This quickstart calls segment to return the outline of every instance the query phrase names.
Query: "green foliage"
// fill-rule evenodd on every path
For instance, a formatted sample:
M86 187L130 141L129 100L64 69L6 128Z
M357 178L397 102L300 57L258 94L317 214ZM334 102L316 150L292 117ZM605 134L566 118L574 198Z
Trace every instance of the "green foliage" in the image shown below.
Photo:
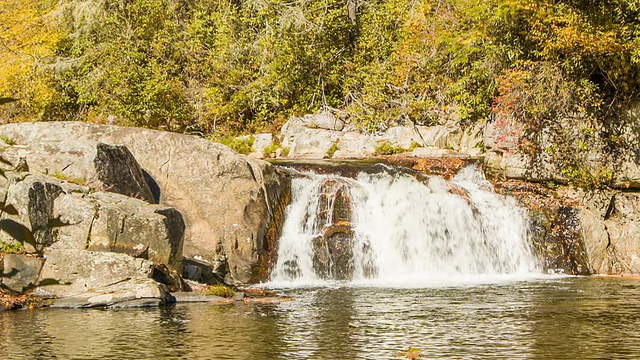
M327 155L329 158L333 157L333 156L338 149L338 142L334 142L331 146L327 151Z
M592 143L615 160L625 146L640 154L640 143L622 130L634 120L623 117L640 94L640 6L637 0L589 1L561 0L412 0L358 1L328 0L306 1L261 1L67 0L56 1L8 0L0 4L0 21L3 25L0 71L0 99L20 99L1 107L0 120L85 120L104 123L113 114L120 124L210 134L217 138L277 129L289 116L313 112L324 107L343 108L350 120L365 132L376 132L398 124L435 124L458 118L462 127L486 120L494 122L498 143L513 144L530 156L532 166L551 161L572 179L584 179L583 172L602 180L598 167L588 162ZM251 145L228 141L240 153L250 153Z
M393 145L388 141L383 141L385 142L380 143L375 149L374 155L391 155L401 153L406 151L406 150L400 147Z
M15 140L11 139L4 135L0 135L0 140L1 140L8 145L16 145L16 144Z
M87 179L83 177L76 177L70 176L61 172L55 172L52 176L58 179L71 183L79 185L86 185L87 183Z
M263 150L263 154L265 158L268 158L272 156L279 147L279 145L272 143L264 148Z
M20 254L24 253L24 247L20 242L16 242L11 244L2 242L0 242L0 254Z
M412 151L417 148L423 147L423 145L415 141L412 141L412 142L409 148L409 151Z
M208 287L206 290L206 294L227 298L232 298L234 297L236 293L235 289L227 285L223 284L216 284L218 285L213 285Z
M243 136L239 137L226 137L220 140L220 143L229 147L235 151L240 154L247 155L253 152L253 146L255 139L253 136Z
M282 150L282 157L288 157L290 150L290 148L288 147L283 147L281 148Z

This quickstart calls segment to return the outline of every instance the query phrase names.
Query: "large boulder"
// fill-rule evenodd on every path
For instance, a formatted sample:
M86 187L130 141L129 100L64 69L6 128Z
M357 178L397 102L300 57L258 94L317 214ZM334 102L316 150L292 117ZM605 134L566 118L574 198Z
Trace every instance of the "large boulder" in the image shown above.
M247 158L236 153L227 147L198 137L154 130L73 122L10 124L0 126L0 134L21 145L38 142L72 139L98 141L113 145L124 145L129 149L147 174L151 189L161 204L176 208L183 216L186 225L184 255L210 264L215 268L228 268L233 282L247 282L251 280L263 249L262 245L273 210L280 200L281 189L288 180L285 174L266 162Z
M635 274L640 273L640 217L640 194L610 191L599 191L587 193L579 191L575 193L576 199L582 203L580 210L581 229L589 257L589 261L595 272L605 274Z
M284 137L282 146L290 148L288 157L293 158L320 159L328 157L329 149L336 144L343 134L340 131L330 130L320 128L310 127L305 122L303 118L293 117L282 127L281 131Z
M589 260L589 247L581 229L580 204L570 196L559 190L549 189L542 185L518 181L504 181L495 183L495 192L514 197L519 204L527 209L529 220L529 233L533 248L543 270L552 273L560 273L576 275L588 275L595 271Z
M41 258L18 254L4 254L3 259L4 268L0 280L0 287L4 288L16 293L21 293L27 290L35 287L38 283L38 278L44 262L45 261Z
M154 202L154 198L137 161L126 147L110 145L94 141L72 139L60 141L36 141L4 148L0 152L4 159L16 164L22 161L26 168L21 170L36 173L48 174L61 179L85 185L97 191L108 191L142 199L149 202Z
M45 175L7 172L5 207L11 207L16 215L5 214L4 217L24 226L33 233L35 250L27 247L27 251L42 253L48 247L53 246L57 248L118 252L151 260L160 264L165 264L176 270L181 271L184 224L182 217L175 209L112 193L90 193L89 189L54 178Z
M151 279L154 273L154 263L150 261L123 254L104 252L95 252L84 250L48 249L46 253L46 261L40 273L39 281L48 285L37 287L34 293L41 296L52 296L60 299L53 305L59 307L83 307L114 306L118 304L122 306L155 306L167 303L170 295L165 285Z
M162 264L166 264L176 270L181 271L182 267L183 235L185 227L181 214L175 209L159 205L151 205L136 199L108 193L95 193L87 195L73 194L63 194L56 200L54 206L54 217L58 218L63 225L57 229L56 236L60 241L54 245L59 248L70 248L123 253L153 261Z

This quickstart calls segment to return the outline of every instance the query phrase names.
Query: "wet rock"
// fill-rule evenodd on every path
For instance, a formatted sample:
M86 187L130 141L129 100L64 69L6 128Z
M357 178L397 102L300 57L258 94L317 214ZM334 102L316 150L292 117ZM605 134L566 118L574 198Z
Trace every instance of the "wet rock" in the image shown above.
M563 194L559 194L557 190L550 189L540 184L515 181L502 181L494 183L496 192L514 197L519 204L527 209L530 221L530 236L534 251L545 272L585 275L591 274L594 270L590 265L588 249L585 245L585 240L581 231L579 205L576 201Z
M210 295L198 292L175 292L171 294L171 303L181 303L204 302L210 302L224 304L228 304L234 302L234 300L225 298L220 296Z
M44 259L18 254L5 254L3 260L4 266L3 277L0 277L0 286L15 293L21 293L33 288L37 285L40 272L44 262Z
M353 265L352 261L353 253L354 232L351 226L352 214L351 201L348 190L348 185L344 180L337 178L329 178L322 183L322 193L318 203L317 216L317 224L322 227L315 230L321 234L313 240L313 264L317 275L324 279L334 279L343 280L350 279L353 274Z

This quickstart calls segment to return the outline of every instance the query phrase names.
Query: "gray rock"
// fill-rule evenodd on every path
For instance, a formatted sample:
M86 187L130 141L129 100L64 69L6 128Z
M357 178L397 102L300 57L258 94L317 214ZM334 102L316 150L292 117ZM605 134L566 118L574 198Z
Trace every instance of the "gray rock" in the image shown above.
M273 135L270 133L262 133L254 135L254 139L253 148L256 152L262 153L266 147L267 147L273 144Z
M227 303L231 303L235 300L213 295L209 295L198 292L175 292L171 294L171 302L176 303L208 302L221 303L225 304Z
M96 193L83 197L88 203L85 209L80 208L81 213L86 213L86 208L91 207L98 210L94 216L86 219L84 223L91 222L89 231L86 240L85 249L95 251L108 251L128 254L132 256L139 257L170 266L175 269L181 269L183 244L184 224L181 214L173 208L156 205L151 205L136 199L123 197L117 194L101 193ZM74 209L67 208L65 210L57 209L60 213L70 214Z
M14 163L18 162L21 158L25 159L30 172L47 174L101 191L108 191L142 199L148 202L155 202L150 189L145 180L142 170L133 156L126 147L109 145L100 142L74 139L61 141L40 141L30 142L24 145L11 146L2 150L1 155Z
M100 125L76 122L49 122L0 125L0 133L22 144L69 139L90 140L127 147L149 175L150 188L160 203L176 208L183 216L186 225L184 255L191 258L197 258L212 264L226 261L234 281L249 282L262 250L262 242L271 218L271 210L280 200L279 196L281 185L289 179L270 164L241 156L225 146L193 136L145 129Z
M304 121L300 118L292 117L283 127L281 131L284 136L282 146L290 148L288 158L320 159L328 157L328 151L341 137L342 133L338 131L328 130L319 128L315 129L307 127Z
M144 259L134 258L128 255L108 252L96 252L84 250L50 249L45 252L46 261L40 273L39 281L54 282L58 284L38 287L33 293L40 295L62 297L72 297L77 296L90 298L97 294L103 294L115 289L119 291L124 288L113 288L112 286L134 280L136 285L141 279L148 280L156 284L152 279L154 266L153 262ZM151 283L144 280L145 285ZM138 289L137 285L134 289Z
M420 138L418 133L414 127L399 126L397 127L392 127L386 130L383 136L383 141L385 140L395 146L405 149L409 149L414 142L422 145L422 142Z
M337 145L338 149L334 154L332 158L341 158L345 159L362 158L373 155L376 148L376 139L372 136L368 136L355 131L343 133Z
M16 210L17 214L14 218L21 224L25 226L32 232L35 239L35 244L30 244L25 244L25 249L29 252L41 252L44 248L53 244L54 240L51 223L53 219L53 206L55 199L65 192L61 181L41 175L15 174L11 174L7 173L9 178L5 204L11 206ZM66 190L70 192L75 190L84 191L79 187L71 184ZM4 217L13 218L8 215L4 215ZM88 188L83 190L88 192ZM35 245L35 249L31 247Z
M442 157L447 155L456 154L453 150L444 149L435 147L416 147L411 153L411 155L416 157L423 158L435 158Z
M82 293L63 296L55 300L51 306L54 308L93 308L98 307L121 308L154 307L160 306L171 302L171 296L165 285L156 282L150 279L140 278L135 278L106 286L90 290Z
M144 201L113 193L90 193L88 189L53 178L41 175L7 173L10 180L7 191L6 204L12 206L16 211L15 221L34 233L36 252L42 252L46 247L53 246L62 249L83 249L119 252L151 260L161 264L166 264L175 269L181 269L184 224L181 214L172 208L148 203Z
M305 115L302 119L306 127L313 129L322 129L336 131L342 131L345 125L343 121L335 116L331 113L327 111L321 111L317 113L312 115L311 114Z
M39 274L44 262L43 258L38 258L15 254L5 254L3 259L4 265L3 277L0 278L0 283L2 287L17 293L21 293L36 286L38 282Z

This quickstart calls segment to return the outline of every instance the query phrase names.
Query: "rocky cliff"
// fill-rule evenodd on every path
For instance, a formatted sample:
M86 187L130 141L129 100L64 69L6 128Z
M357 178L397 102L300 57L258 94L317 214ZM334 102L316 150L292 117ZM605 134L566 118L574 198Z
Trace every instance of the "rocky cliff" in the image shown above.
M55 296L81 296L87 304L108 304L100 296L115 284L130 283L126 299L152 298L161 302L166 300L167 291L180 289L184 258L191 275L197 274L195 280L208 281L225 278L228 283L244 283L264 278L265 271L259 271L259 263L278 227L287 196L288 175L267 162L247 158L224 146L193 136L144 129L76 123L20 123L0 126L3 142L0 153L5 163L0 183L3 230L0 241L7 246L14 246L17 235L23 234L24 255L5 256L3 274L32 273L30 277L2 276L2 286L16 292L34 287L44 280L55 283L38 291ZM161 277L165 285L147 279ZM44 255L45 261L30 261ZM99 301L88 301L97 296Z

